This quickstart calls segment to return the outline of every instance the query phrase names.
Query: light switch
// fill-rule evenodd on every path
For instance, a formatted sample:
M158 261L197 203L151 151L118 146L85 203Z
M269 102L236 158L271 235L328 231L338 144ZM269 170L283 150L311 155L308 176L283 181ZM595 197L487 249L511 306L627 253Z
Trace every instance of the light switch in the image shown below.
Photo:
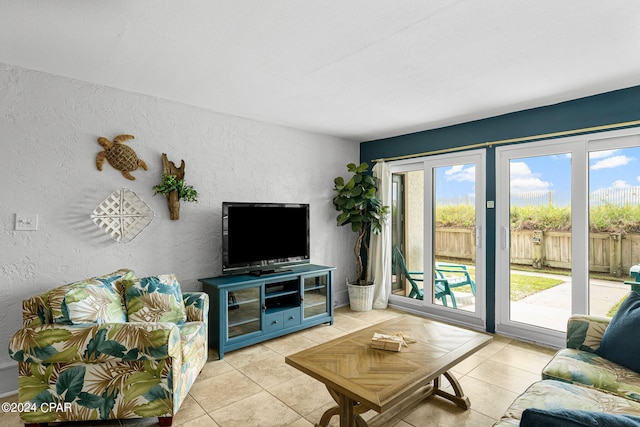
M38 229L38 214L16 214L15 230L22 231L32 231Z

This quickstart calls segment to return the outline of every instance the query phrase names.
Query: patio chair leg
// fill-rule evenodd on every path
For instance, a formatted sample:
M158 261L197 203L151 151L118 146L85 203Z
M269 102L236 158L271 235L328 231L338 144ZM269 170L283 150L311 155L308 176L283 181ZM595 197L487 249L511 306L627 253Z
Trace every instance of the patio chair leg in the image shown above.
M457 304L455 298L456 297L452 294L450 295L452 302L453 308L457 309Z

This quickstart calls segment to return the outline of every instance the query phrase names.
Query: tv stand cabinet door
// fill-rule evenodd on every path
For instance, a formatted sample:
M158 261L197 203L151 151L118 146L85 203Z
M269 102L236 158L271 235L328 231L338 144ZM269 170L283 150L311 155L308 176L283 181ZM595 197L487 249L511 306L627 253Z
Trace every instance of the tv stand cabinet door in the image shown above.
M244 339L247 335L257 333L261 331L262 285L257 286L231 289L223 291L223 301L227 302L226 307L219 313L227 318L223 320L222 324L227 326L224 341L229 342L236 340Z
M302 297L303 313L303 321L318 316L322 316L333 315L331 300L332 299L331 284L331 272L326 272L321 274L304 276L302 278L302 287L303 293Z

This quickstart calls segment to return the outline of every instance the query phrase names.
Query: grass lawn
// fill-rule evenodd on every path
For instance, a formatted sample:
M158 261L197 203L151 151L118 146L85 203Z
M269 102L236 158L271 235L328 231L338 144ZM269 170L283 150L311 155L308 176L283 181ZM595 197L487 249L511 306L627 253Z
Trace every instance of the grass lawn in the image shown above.
M559 279L523 274L511 273L510 279L511 289L510 299L513 301L517 301L535 293L548 289L561 284L564 280ZM470 286L463 286L454 289L456 291L471 293L471 289ZM475 281L475 269L471 266L467 266L470 275Z
M606 316L609 317L613 317L618 310L621 304L627 297L626 295L612 307L611 308L608 312Z
M563 280L552 278L518 274L513 272L510 277L511 290L510 301L517 301L535 293L548 289L561 284Z
M511 273L510 279L511 287L511 293L510 297L511 301L517 301L536 293L553 287L561 284L564 280L533 275L525 274ZM608 275L591 273L589 278L598 278L615 282L623 282L627 278L615 278ZM611 318L616 313L620 305L627 296L626 295L610 308L606 316ZM546 270L548 272L562 276L570 277L570 272L561 270ZM471 288L467 286L455 288L455 292L464 292L471 293ZM475 267L467 265L466 266L471 278L475 280ZM519 265L518 270L529 272L536 272L536 270L520 267Z

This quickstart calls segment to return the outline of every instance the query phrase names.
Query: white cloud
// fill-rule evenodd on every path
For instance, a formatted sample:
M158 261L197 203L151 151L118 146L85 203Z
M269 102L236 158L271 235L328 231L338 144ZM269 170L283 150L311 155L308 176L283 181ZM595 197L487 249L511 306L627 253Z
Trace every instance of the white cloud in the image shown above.
M521 176L527 176L532 175L532 173L529 167L526 163L522 162L511 162L510 165L510 175L513 180L514 177Z
M620 150L603 150L601 151L589 152L589 159L592 160L601 158L605 158L613 156L615 153L619 151Z
M627 188L632 186L625 181L623 180L617 180L613 182L612 187L615 188Z
M456 165L444 172L447 177L447 181L468 182L475 182L475 165L472 165L465 168L465 165Z
M552 186L552 184L539 178L539 174L534 174L526 163L522 162L511 162L510 167L510 192L517 193L539 191L548 191Z
M454 166L453 166L445 172L445 175L448 176L453 175L460 172L464 167L464 165L456 165Z
M548 191L551 187L551 183L547 182L535 177L531 177L527 178L522 178L512 179L510 184L510 188L511 192L518 193L526 192L543 191Z
M596 163L589 168L595 170L603 169L608 168L614 168L619 166L623 166L627 165L631 161L636 159L629 157L625 155L621 155L619 156L615 156L606 158Z

